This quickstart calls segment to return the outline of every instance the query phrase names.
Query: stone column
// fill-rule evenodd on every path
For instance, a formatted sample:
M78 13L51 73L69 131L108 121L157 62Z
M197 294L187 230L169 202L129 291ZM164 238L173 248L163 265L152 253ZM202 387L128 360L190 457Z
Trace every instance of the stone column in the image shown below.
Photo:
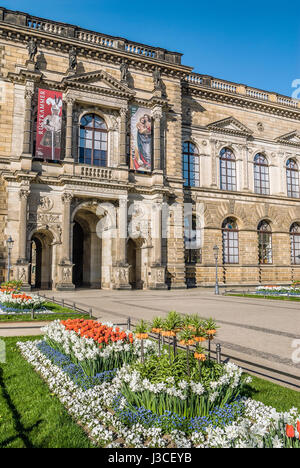
M159 107L155 107L152 112L152 114L154 121L154 162L153 169L154 171L161 170L161 127L162 109Z
M73 290L76 288L72 282L72 277L73 265L70 259L71 233L71 209L72 193L64 193L61 198L62 202L63 209L62 234L61 255L61 259L58 268L58 274L59 280L56 286L56 290Z
M112 279L113 283L113 288L120 290L130 290L131 288L129 281L129 273L130 267L127 262L127 235L128 231L127 206L127 198L123 198L119 200L119 207L117 213L118 226L117 227L117 237L115 240L116 260L115 264L113 268L113 275Z
M211 183L211 187L216 188L217 186L217 166L216 147L216 142L215 140L211 140Z
M69 97L66 100L67 104L67 108L66 129L66 146L65 159L70 160L72 159L72 143L73 123L73 109L74 99Z
M121 120L120 131L120 151L119 162L119 166L127 166L127 115L128 111L127 107L122 107L120 111Z
M25 107L24 126L23 149L23 154L29 155L30 154L31 144L31 137L32 115L32 100L34 93L34 84L30 82L31 83L27 83L25 91Z
M165 267L162 266L162 201L157 201L153 203L151 220L152 224L151 229L152 233L153 251L153 262L151 266L151 270L150 289L167 289L167 286L165 282L165 276L166 272Z
M18 272L17 276L18 280L22 281L22 288L25 290L30 290L29 279L29 262L27 258L27 207L29 192L29 190L22 188L19 193L20 204L19 205L20 209L19 214L19 238L18 249L17 272Z
M70 262L70 215L71 215L70 211L72 198L72 194L70 193L64 193L61 198L63 206L63 221L62 244L62 260L65 262Z
M127 232L128 228L127 209L128 209L127 204L127 198L119 200L118 219L118 228L117 251L117 263L120 265L127 265Z
M26 253L27 239L27 202L29 194L29 191L25 189L21 189L19 193L20 202L19 235L19 261L23 262L26 261L26 257L27 257Z
M160 266L162 257L162 244L161 240L162 232L162 210L161 212L162 205L160 201L156 201L153 205L152 212L152 230L153 248L154 246L153 255L153 266Z
M249 165L248 158L248 153L249 149L245 144L242 148L243 154L243 191L250 191L249 184L249 170L248 163Z

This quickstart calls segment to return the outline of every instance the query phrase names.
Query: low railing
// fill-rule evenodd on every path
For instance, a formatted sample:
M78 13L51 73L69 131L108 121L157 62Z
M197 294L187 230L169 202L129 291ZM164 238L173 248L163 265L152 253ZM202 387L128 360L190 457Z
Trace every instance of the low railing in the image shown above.
M220 89L224 91L235 93L237 92L237 86L234 85L229 83L218 80L214 80L214 78L211 82L211 87L213 88Z
M190 83L194 84L198 84L202 85L203 83L203 77L201 75L195 74L191 74L187 76L186 76L185 80Z
M64 299L57 299L53 296L46 296L45 292L43 294L38 291L36 294L47 301L58 305L62 307L70 309L72 313L82 315L87 315L89 318L94 319L93 313L93 309L89 307L83 307L80 303L80 306L73 301L68 301Z
M58 23L47 22L42 20L33 18L29 18L27 21L27 25L29 28L54 34L61 35L67 35L68 29L68 28Z
M151 58L156 58L157 56L156 51L150 48L143 46L135 44L127 43L125 43L125 50L128 52L136 54L145 56Z
M82 41L87 42L107 47L114 47L114 40L111 38L100 35L96 33L92 33L80 30L76 32L76 38Z
M294 100L287 97L279 96L278 95L277 100L278 103L286 106L295 107L295 108L299 107L299 102L295 100Z
M192 85L204 85L213 88L232 93L241 95L245 95L251 98L267 102L276 102L284 106L296 108L300 108L300 100L296 100L291 98L287 96L280 96L275 93L269 93L265 91L247 87L247 86L240 84L240 85L225 81L213 78L209 76L197 74L198 73L191 73L185 77L185 81L186 81Z
M95 167L85 166L84 166L80 168L80 175L84 177L93 178L104 180L110 180L114 177L112 177L113 172L111 169Z
M269 95L266 93L255 89L249 88L247 88L246 91L246 95L251 97L252 98L258 99L266 101L270 100L269 99Z

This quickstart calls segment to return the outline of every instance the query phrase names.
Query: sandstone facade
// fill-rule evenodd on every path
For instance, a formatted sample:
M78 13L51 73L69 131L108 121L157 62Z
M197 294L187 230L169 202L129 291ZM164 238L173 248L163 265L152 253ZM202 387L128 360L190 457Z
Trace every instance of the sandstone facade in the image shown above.
M291 160L300 165L300 104L288 97L193 73L191 68L181 64L181 54L87 31L74 26L41 19L0 8L0 279L4 280L7 273L7 256L6 239L11 235L14 241L11 277L22 281L25 288L46 288L69 289L79 286L122 289L137 288L183 288L189 286L212 286L215 280L214 245L219 247L218 269L220 284L235 285L282 284L300 280L300 260L290 229L300 223L299 194L289 194L287 162ZM36 158L35 148L38 89L54 90L63 94L62 156L59 162ZM130 110L132 106L145 108L152 117L153 139L152 169L150 173L133 171L129 166L130 138ZM78 157L78 143L80 123L85 115L97 115L104 121L107 129L107 161L105 167L80 163ZM224 262L224 222L227 218L235 221L238 234L238 263ZM182 145L188 141L195 149L200 178L188 187L184 179ZM220 154L226 148L233 154L236 179L234 190L222 190ZM189 205L197 220L196 227L198 242L196 255L188 255L185 243L186 222L184 218L184 205ZM265 158L269 178L268 193L257 193L254 182L255 158L258 153ZM258 225L264 220L269 224L271 235L264 247L267 254L260 260ZM27 45L33 37L36 41L38 50L33 60L29 60ZM77 66L70 69L70 49L76 50ZM121 65L125 63L129 69L124 80ZM167 235L163 235L163 225L167 225ZM155 80L155 74L161 78L158 86Z

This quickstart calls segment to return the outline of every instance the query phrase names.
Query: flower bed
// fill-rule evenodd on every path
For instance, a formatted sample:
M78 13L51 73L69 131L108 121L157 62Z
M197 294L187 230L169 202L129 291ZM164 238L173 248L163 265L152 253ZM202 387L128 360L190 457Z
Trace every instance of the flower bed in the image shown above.
M52 323L44 329L44 341L17 343L23 355L47 382L52 392L59 397L70 413L83 427L97 445L111 447L276 447L300 447L299 436L300 418L295 409L287 413L279 413L272 408L243 397L244 386L249 381L243 377L241 369L231 363L220 365L208 360L198 360L196 354L191 356L187 345L187 352L174 349L173 355L168 347L159 347L152 341L146 338L147 332L145 322L137 328L138 339L129 331L124 331L110 324L103 324L90 320L80 319ZM190 335L203 337L203 330L214 331L210 336L215 336L214 322L210 320L197 329L195 316L180 324L172 312L173 326L177 321L176 327L184 343L191 343Z
M72 362L79 365L88 376L93 376L100 372L121 367L123 364L132 362L140 356L141 352L141 345L138 340L134 340L131 332L120 331L120 329L109 324L102 324L92 320L74 319L76 320L59 321L55 321L41 330L45 335L45 339L52 348L69 356ZM150 340L146 340L145 347L146 354L154 352L155 348L155 344Z
M24 314L33 312L32 310L36 311L40 310L44 307L45 301L38 296L34 295L27 295L26 293L20 292L10 288L2 288L0 291L0 313L5 314L11 314L20 313ZM45 314L50 312L45 310Z
M293 446L299 446L297 423L300 419L295 408L285 413L279 413L272 408L250 399L244 400L242 409L237 410L235 415L233 409L225 407L221 412L217 409L201 424L188 434L181 430L171 428L169 433L166 426L162 421L156 421L154 427L149 427L148 423L143 424L142 418L129 424L124 417L113 410L116 400L119 396L117 411L122 411L126 405L126 401L120 395L120 387L118 383L118 378L109 383L104 382L87 390L76 384L57 364L53 364L49 358L38 348L38 342L27 342L17 343L23 355L40 374L48 384L52 393L56 395L65 406L69 412L85 429L95 444L108 447L131 447L140 448L145 447L210 448L214 447L235 448L273 447L278 448Z
M256 288L256 294L265 295L270 295L277 296L275 295L282 296L300 296L300 287L295 285L296 286L291 285L293 286L261 286Z

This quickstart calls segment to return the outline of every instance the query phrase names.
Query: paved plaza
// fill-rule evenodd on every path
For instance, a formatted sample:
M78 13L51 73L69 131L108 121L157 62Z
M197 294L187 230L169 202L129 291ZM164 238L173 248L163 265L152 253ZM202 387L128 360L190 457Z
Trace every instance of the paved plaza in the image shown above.
M216 342L221 343L224 354L234 357L242 365L244 360L254 362L260 365L273 368L300 378L300 364L294 364L292 360L292 354L295 350L292 346L294 340L300 339L300 304L296 302L289 302L226 296L215 296L212 290L204 289L193 289L195 290L159 291L119 291L79 290L69 293L50 293L57 298L63 298L93 308L93 315L102 320L109 320L115 323L125 322L128 316L138 320L143 319L150 320L157 315L165 316L171 309L184 314L198 314L205 318L212 317L216 319L220 328ZM293 384L300 385L300 381L295 380ZM288 380L293 381L289 376ZM251 368L244 364L246 368Z
M300 387L300 364L294 364L292 360L292 353L296 350L292 347L294 340L300 339L300 304L296 302L274 301L270 300L223 296L215 296L211 290L203 289L168 291L116 291L94 290L89 289L72 292L44 292L48 297L63 298L68 301L93 309L93 315L99 319L116 323L125 323L129 315L135 320L145 319L150 320L157 315L164 316L171 310L186 314L198 314L205 318L214 317L220 327L216 341L222 345L222 351L225 356L229 356L239 364L251 371L249 361L261 366L261 372L262 376L272 375L264 367L275 369L290 375L278 377L278 382L288 382ZM6 325L0 325L0 335L25 334L40 334L39 324L35 322L35 328L29 329L20 324Z

